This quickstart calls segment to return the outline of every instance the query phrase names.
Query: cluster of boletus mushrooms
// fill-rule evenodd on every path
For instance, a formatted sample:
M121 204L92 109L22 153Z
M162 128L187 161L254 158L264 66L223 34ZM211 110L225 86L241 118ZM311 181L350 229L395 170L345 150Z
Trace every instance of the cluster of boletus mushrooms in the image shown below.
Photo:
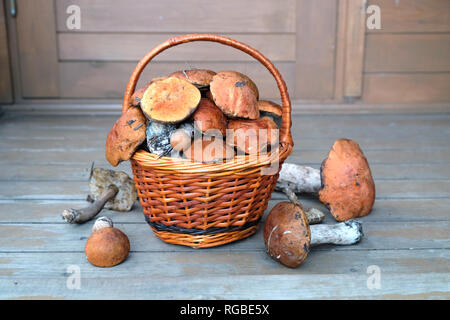
M114 124L107 137L105 149L106 160L113 166L130 159L137 150L144 150L161 157L185 158L197 162L214 162L232 159L237 155L258 155L269 151L278 141L278 129L281 125L282 107L273 102L259 99L259 91L254 82L244 74L234 71L216 71L195 69L175 72L165 77L153 79L142 88L136 90L129 102L129 107ZM375 196L375 187L367 160L356 142L344 138L335 142L319 170L288 163L283 163L276 189L285 193L290 201L278 203L268 214L264 228L264 239L267 251L271 257L289 267L296 267L304 261L312 245L328 243L345 245L356 243L362 238L362 226L354 218L365 216L371 211ZM104 207L119 211L129 211L137 198L137 193L132 180L125 173L97 168L91 168L90 193L91 206L81 209L68 209L63 212L63 218L70 223L82 223L95 217ZM127 236L111 226L113 222L102 216L94 226L94 232L87 242L85 252L88 259L92 264L103 267L116 265L127 257L130 245ZM318 193L320 201L326 205L336 220L340 222L336 224L319 224L325 216L319 209L304 210L295 193Z

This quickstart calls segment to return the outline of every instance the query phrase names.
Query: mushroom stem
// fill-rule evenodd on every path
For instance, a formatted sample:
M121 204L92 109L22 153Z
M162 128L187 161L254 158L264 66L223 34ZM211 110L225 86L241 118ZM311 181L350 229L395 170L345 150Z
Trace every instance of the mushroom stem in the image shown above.
M305 209L304 211L307 217L309 225L310 224L316 224L322 222L325 216L324 213L317 209L313 208L308 208L310 209ZM280 186L281 191L286 194L286 195L290 201L294 204L303 208L303 207L301 203L295 193L291 188L286 185L282 185L284 186Z
M330 224L316 225L310 226L311 236L311 240L310 244L313 246L323 244L348 245L354 244L360 241L363 235L363 232L361 223L355 220L350 220L335 224Z
M115 197L119 190L115 185L110 185L102 194L99 198L86 207L81 209L67 209L63 211L62 216L63 220L69 223L74 224L78 224L83 223L90 220L96 216L103 208L106 203L107 202Z
M280 171L279 177L276 186L276 190L281 190L284 188L289 187L293 192L298 193L316 193L320 190L321 186L321 177L320 170L311 167L298 165L289 163L284 163Z

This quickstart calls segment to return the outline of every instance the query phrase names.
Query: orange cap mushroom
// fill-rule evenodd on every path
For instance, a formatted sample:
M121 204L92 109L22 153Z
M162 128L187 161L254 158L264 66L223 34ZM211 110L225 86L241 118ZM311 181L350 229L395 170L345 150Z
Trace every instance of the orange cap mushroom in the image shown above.
M94 265L100 267L111 267L122 263L128 256L130 249L130 243L128 237L123 232L116 228L112 227L112 221L105 221L105 217L101 217L97 221L93 229L94 231L86 242L85 250L85 254L89 262Z
M329 152L328 156L323 162L321 168L321 175L322 187L319 191L319 198L329 209L336 220L343 221L354 218L365 216L370 213L374 203L375 197L375 186L369 165L365 156L357 143L351 140L345 139L340 139L335 142Z
M227 134L227 143L241 151L247 154L257 154L265 151L268 145L272 145L278 141L278 127L272 119L268 117L264 117L256 120L229 120Z
M233 71L221 71L214 76L210 86L211 94L215 103L222 111L226 115L233 118L259 119L259 111L257 103L259 93L257 87L251 79L241 73Z
M186 119L196 110L201 98L201 93L194 85L185 80L174 77L170 77L156 82L154 82L148 87L143 96L140 103L141 109L148 118L154 121L164 123L179 123Z
M201 89L209 86L212 79L216 72L210 70L204 69L194 69L190 70L187 70L177 71L168 75L168 77L176 77L181 79L186 80L194 85L198 88Z
M122 161L129 160L139 146L146 139L146 118L139 107L130 107L115 123L108 134L105 146L105 157L112 166L117 166Z
M226 135L227 123L227 119L220 109L208 98L202 98L197 108L192 117L194 123L194 127L198 130L205 134L215 134L219 132L224 136Z

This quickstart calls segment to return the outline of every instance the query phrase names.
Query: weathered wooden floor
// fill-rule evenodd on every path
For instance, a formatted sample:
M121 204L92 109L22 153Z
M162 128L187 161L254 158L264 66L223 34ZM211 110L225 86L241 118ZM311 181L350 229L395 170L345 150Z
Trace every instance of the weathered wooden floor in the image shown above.
M0 118L0 299L48 298L53 299L291 299L395 299L450 298L450 112L429 114L360 114L356 115L322 114L298 115L294 117L295 151L288 161L318 167L335 139L345 137L358 141L369 161L376 182L377 196L373 212L362 220L365 236L358 245L348 247L326 246L314 248L305 263L297 269L288 269L272 260L265 252L261 229L257 234L243 241L215 248L198 250L164 243L155 237L145 222L138 202L131 213L104 212L129 236L132 250L128 259L116 268L103 269L90 266L84 255L84 245L91 231L92 222L81 225L68 225L61 220L60 214L64 208L84 206L88 190L87 180L92 160L98 166L109 167L104 158L104 140L116 116L46 116L7 114ZM80 267L80 289L70 289L71 266ZM367 287L368 281L372 270L380 270L380 288ZM327 210L314 198L302 198L306 206L314 206ZM274 193L269 209L284 196ZM129 163L122 163L119 168L130 173ZM328 214L326 222L335 223Z

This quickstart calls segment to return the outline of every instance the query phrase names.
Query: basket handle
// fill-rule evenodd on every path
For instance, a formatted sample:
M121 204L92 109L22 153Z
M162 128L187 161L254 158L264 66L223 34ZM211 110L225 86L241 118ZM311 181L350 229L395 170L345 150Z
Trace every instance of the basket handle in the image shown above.
M280 130L280 143L289 144L292 148L293 142L290 130L291 126L291 104L286 85L281 75L274 65L263 55L255 49L241 42L223 36L208 34L189 34L171 38L157 46L145 55L139 62L132 73L126 88L122 108L122 113L126 111L129 107L129 103L130 99L135 90L137 82L143 70L152 59L160 53L171 47L184 43L199 41L206 41L217 42L240 50L250 55L264 65L274 77L278 86L280 92L282 105L282 122Z

